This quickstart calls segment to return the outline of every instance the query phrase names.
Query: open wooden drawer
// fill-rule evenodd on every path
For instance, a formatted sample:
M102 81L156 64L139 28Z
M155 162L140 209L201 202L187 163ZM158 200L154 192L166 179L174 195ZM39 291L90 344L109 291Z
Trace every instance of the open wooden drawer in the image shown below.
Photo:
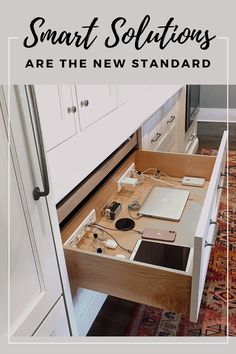
M79 213L78 212L62 231L62 236L69 277L71 285L94 290L122 298L181 313L189 314L190 320L196 323L200 306L211 249L217 232L217 214L220 196L224 180L227 140L227 131L223 136L221 144L217 157L197 155L191 155L144 151L137 150L124 162L98 191L92 196ZM128 252L119 248L100 254L94 252L92 246L93 236L89 230L77 245L74 241L74 232L83 219L94 209L96 210L96 222L105 227L115 229L115 221L107 220L102 214L102 210L107 203L112 200L120 201L122 205L122 210L118 217L129 217L127 205L133 200L138 199L142 202L152 185L163 186L162 182L156 182L150 179L133 188L123 188L120 192L116 191L116 183L126 170L134 161L136 170L144 171L149 168L155 168L160 170L170 177L164 177L164 181L168 182L179 188L190 190L190 195L181 218L179 222L144 217L135 220L135 230L141 231L147 227L171 230L175 230L177 234L174 244L190 247L194 251L190 253L190 267L185 271L171 269L130 260ZM141 238L141 234L133 231L113 231L109 230L125 248L133 249L137 240ZM205 177L206 181L203 187L190 187L180 185L183 176ZM121 259L116 257L116 254L123 254L127 258Z

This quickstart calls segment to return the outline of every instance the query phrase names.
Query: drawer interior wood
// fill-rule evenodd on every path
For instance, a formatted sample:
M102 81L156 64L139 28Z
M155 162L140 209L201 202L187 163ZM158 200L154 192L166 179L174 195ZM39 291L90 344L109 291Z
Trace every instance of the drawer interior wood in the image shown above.
M150 167L157 167L158 168L170 176L181 178L185 175L200 177L204 177L208 181L210 180L211 174L215 161L215 157L209 156L178 154L160 152L142 151L138 150L131 155L122 165L98 191L94 193L93 197L89 199L82 209L77 212L70 220L61 231L62 241L64 244L66 241L81 222L92 209L95 209L98 221L102 218L101 211L105 204L109 201L116 190L116 183L131 164L134 162L138 170L144 170Z
M156 182L149 179L139 186L134 188L123 188L120 192L116 192L116 183L133 161L137 169L142 171L151 167L159 169L169 176L162 178L178 188L190 190L190 196L183 213L181 220L177 222L144 217L135 220L135 230L142 231L145 227L175 230L177 234L175 244L192 247L194 243L194 236L214 164L215 158L206 156L175 154L141 151L136 151L110 178L72 219L62 231L63 244L92 209L96 210L97 223L111 229L115 228L114 221L105 219L101 212L105 205L112 200L120 201L122 205L122 211L119 217L130 217L127 207L131 201L138 199L142 202L153 185L164 186L161 182ZM187 272L169 269L133 261L128 259L130 254L126 251L119 248L115 250L108 250L106 254L96 254L92 248L93 237L92 232L87 232L83 239L79 243L77 247L73 248L68 245L64 246L70 281L75 286L87 288L130 300L178 312L189 313L192 272L192 268ZM137 240L141 238L141 234L132 230L127 232L117 231L111 231L121 245L132 250ZM206 182L203 188L181 186L181 179L185 175L204 177ZM118 253L126 255L126 259L119 259L114 256Z
M158 169L164 172L169 176L178 177L188 176L203 177L209 181L211 177L211 175L215 161L215 157L209 156L196 155L192 155L176 153L160 152L144 151L138 150L136 153L135 164L136 162L136 169L142 171L148 168L153 167Z
M148 217L144 217L137 219L137 212L128 212L128 206L132 201L137 200L142 204L142 203L153 186L166 186L161 183L153 181L145 181L142 185L136 188L125 189L114 193L110 196L109 201L114 200L122 204L122 210L118 218L135 218L135 226L134 230L126 231L110 231L121 245L127 249L132 250L137 242L141 237L141 234L135 231L142 232L144 228L155 228L171 230L175 231L177 235L174 244L184 245L191 247L194 245L194 237L205 196L208 185L209 182L205 182L204 188L191 187L187 186L183 187L182 188L190 191L190 195L181 218L179 222L168 220L157 219ZM83 250L92 251L93 237L92 232L88 232L79 243L78 247ZM115 230L115 221L106 219L103 215L98 224L110 229ZM129 258L129 252L117 247L116 250L107 249L107 254L114 256L117 254L122 254ZM165 177L164 181L168 181L179 189L181 185L180 179L174 178L169 179ZM99 215L101 215L101 209Z

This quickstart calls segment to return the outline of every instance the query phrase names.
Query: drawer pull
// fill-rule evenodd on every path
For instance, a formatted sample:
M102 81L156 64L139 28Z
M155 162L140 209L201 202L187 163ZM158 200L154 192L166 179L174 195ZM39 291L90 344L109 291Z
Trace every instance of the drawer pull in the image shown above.
M172 123L175 119L176 117L172 115L168 121L167 119L167 124Z
M89 104L89 100L87 99L83 100L81 102L81 107L88 107Z
M217 189L219 190L220 189L227 189L227 187L226 186L222 186L218 185Z
M194 136L196 135L192 134L189 139L189 141L191 141L196 137Z
M42 179L43 189L41 190L37 185L33 190L33 199L36 201L40 199L41 197L45 197L49 195L50 191L49 183L49 179L46 160L46 156L45 152L43 139L41 126L38 108L36 98L35 91L32 85L30 85L29 88L29 93L31 96L34 108L35 126L35 136L37 137L38 143L38 147L40 162L41 167Z
M155 138L151 139L151 143L155 142L160 138L162 134L161 133L157 133Z
M226 177L227 175L227 173L225 173L221 172L220 176L222 177Z
M210 246L214 246L215 244L216 239L218 231L218 226L217 222L210 220L210 225L214 225L215 229L214 231L213 242L211 243L207 243L209 242L205 241L205 247Z
M68 107L67 110L68 114L73 113L77 112L76 111L76 107L74 106L70 107Z
M224 180L223 178L223 182L222 186L218 185L217 189L219 190L220 189L227 189L225 178ZM227 173L223 172L221 172L220 175L220 177L226 177L227 175Z

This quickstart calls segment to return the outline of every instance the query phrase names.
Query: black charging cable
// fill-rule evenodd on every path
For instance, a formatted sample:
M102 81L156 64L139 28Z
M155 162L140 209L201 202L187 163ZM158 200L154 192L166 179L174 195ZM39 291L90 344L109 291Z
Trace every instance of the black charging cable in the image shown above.
M120 232L121 230L108 227L94 222L91 226L95 225L96 226L101 227L99 228L106 229L112 231ZM132 231L134 232L142 235L143 233L143 232L138 230L132 229L128 231Z
M89 226L91 227L89 228L94 228L98 230L102 231L113 239L121 249L122 249L129 252L130 253L132 253L132 250L130 250L122 246L116 239L113 235L104 229L103 230L103 225L102 227L98 226L95 226L99 224L94 225L96 224L94 224Z

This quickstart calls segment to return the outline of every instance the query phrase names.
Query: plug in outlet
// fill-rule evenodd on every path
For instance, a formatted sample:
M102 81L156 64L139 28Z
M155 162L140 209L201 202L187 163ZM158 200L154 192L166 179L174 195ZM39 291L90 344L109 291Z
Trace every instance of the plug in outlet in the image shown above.
M73 233L70 238L66 241L64 245L69 245L72 247L76 247L76 245L81 238L83 237L87 230L87 227L91 224L95 222L96 222L96 214L95 209L93 209L82 222Z
M132 163L130 166L117 182L117 192L119 192L120 191L122 187L122 184L127 176L127 178L132 178L133 176L132 172L136 171L135 170L135 163Z

